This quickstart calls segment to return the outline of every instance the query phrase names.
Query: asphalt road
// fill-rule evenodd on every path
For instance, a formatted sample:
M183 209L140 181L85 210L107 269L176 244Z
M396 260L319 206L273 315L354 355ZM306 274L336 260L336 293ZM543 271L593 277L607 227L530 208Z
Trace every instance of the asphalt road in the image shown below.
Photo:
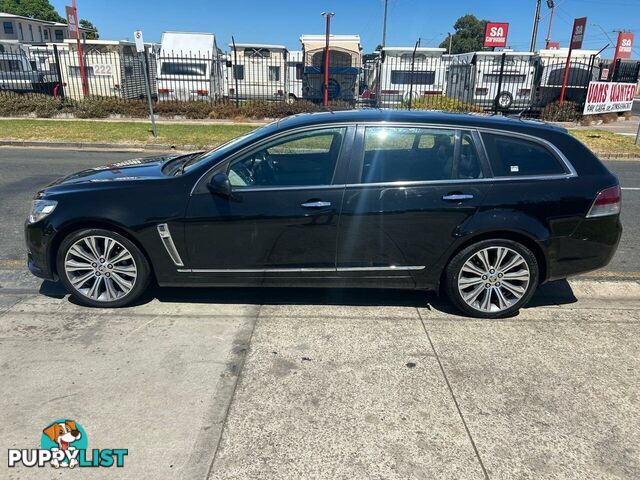
M22 266L25 255L23 243L23 223L28 213L31 197L37 189L63 175L82 169L142 156L150 153L122 152L101 152L48 149L0 148L0 221L3 227L0 231L0 268L17 267ZM637 220L640 216L640 162L632 161L606 161L607 165L620 179L622 185L624 202L622 219L625 228L622 241L618 251L612 262L604 271L594 272L591 276L604 276L608 278L623 277L640 278L640 250L637 246L637 240L640 236L640 224Z

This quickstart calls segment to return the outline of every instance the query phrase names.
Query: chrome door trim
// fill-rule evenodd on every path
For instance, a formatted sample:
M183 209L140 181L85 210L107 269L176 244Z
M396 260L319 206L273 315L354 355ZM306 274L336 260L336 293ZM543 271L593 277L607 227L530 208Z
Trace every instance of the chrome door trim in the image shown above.
M177 269L181 273L295 273L318 272L328 272L371 271L405 271L422 270L426 268L425 266L386 266L384 267L350 267L328 268L277 268L255 269Z
M168 226L165 222L157 225L157 230L163 244L168 254L173 262L177 266L185 266L180 256L174 243Z

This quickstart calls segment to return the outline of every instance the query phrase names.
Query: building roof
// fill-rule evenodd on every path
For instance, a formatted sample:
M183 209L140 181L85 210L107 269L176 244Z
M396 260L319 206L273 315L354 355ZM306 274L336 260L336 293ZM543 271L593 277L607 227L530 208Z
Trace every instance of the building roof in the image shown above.
M247 43L237 43L235 44L236 48L256 48L275 49L286 50L286 46L282 45L269 44ZM233 44L229 42L229 47L233 48Z
M9 13L4 12L0 12L0 18L11 18L28 21L41 23L41 24L50 26L67 27L67 23L51 21L43 20L35 18L17 15ZM95 29L79 27L80 30L83 30L88 32L95 31Z

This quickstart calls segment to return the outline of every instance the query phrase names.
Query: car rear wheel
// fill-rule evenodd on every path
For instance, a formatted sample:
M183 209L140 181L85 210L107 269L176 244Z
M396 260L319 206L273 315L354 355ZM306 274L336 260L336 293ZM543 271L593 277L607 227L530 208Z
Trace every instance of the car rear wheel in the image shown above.
M472 316L482 318L499 318L513 315L532 298L537 286L539 273L536 257L527 247L515 241L498 239L481 241L462 250L451 260L446 270L446 290L448 296L458 309Z
M138 247L125 237L115 232L101 229L86 229L75 232L64 239L57 254L57 267L60 279L72 296L83 305L95 307L120 307L130 304L145 291L149 283L150 271L148 262Z

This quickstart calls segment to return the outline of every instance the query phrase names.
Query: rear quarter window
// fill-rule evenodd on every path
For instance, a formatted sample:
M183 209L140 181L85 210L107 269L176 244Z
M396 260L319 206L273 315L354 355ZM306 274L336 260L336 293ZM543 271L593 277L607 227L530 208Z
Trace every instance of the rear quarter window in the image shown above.
M548 148L536 142L521 138L497 134L481 133L494 177L510 177L527 176L554 175L567 173L560 161Z

